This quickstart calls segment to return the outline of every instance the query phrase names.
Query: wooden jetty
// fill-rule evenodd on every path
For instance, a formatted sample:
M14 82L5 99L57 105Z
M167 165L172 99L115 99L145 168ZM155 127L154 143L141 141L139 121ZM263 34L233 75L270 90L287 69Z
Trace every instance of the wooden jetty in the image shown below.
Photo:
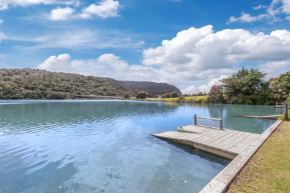
M204 151L223 157L230 159L233 159L249 145L259 137L259 134L257 134L246 132L224 129L220 129L203 126L195 125L188 125L190 126L185 126L178 128L178 131L170 131L158 134L152 134L159 138L171 140L180 143L185 144Z
M234 159L241 152L248 147L248 145L257 139L261 135L252 133L227 129L223 129L223 118L214 118L202 117L194 115L194 125L183 126L178 128L178 131L170 131L157 134L153 134L153 136L164 139L172 140L173 141L191 146L198 149L226 158L230 159ZM199 125L197 123L197 119L208 119L220 122L220 128L217 128Z
M180 143L192 146L192 147L226 158L233 160L217 175L199 192L201 193L221 193L226 192L227 188L253 155L282 122L282 120L278 120L263 133L261 134L256 134L252 133L233 130L223 129L222 119L213 118L199 117L195 115L194 118L194 125L179 127L177 131L170 131L152 135L159 138L171 140ZM220 128L216 128L198 125L197 122L197 118L205 119L209 119L213 120L220 121Z

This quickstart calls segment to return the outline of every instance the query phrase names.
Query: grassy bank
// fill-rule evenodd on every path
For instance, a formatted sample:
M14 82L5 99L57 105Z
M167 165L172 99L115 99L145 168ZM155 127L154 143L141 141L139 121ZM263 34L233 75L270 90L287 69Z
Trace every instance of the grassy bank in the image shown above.
M290 192L290 153L289 155L290 147L290 122L286 122L284 121L277 129L272 135L262 146L238 176L230 187L227 193L242 193L240 192L249 193L253 192L270 193L283 193Z
M170 98L148 98L144 100L149 101L167 102L173 102L190 103L206 103L207 101L208 96L188 96L190 97L186 97Z

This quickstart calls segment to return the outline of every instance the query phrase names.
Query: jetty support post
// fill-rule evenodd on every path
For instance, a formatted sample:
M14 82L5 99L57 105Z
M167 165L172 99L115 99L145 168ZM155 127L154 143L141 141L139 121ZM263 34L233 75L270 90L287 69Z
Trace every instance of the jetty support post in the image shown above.
M284 120L287 121L288 121L288 105L285 101L284 106Z
M223 118L221 116L220 121L220 129L223 130Z
M194 125L197 125L197 115L195 113L194 118Z

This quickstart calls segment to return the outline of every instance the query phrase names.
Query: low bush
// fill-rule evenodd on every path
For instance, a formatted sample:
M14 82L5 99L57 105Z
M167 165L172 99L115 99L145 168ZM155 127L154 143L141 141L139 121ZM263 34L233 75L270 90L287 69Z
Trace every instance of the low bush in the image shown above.
M182 103L186 102L185 101L185 97L182 96L178 98L177 102Z
M264 103L266 104L264 105L273 105L277 104L273 101L269 101Z
M162 98L171 98L171 93L167 93L163 95L162 94Z
M251 100L246 100L245 103L247 105L254 105L254 102Z
M143 91L139 91L136 97L138 99L146 99L147 95L147 93Z
M283 114L277 119L282 120L284 119L284 115ZM290 120L290 110L288 110L288 120Z
M153 95L150 93L148 93L147 96L147 98L153 98Z
M171 93L171 97L174 98L175 98L179 97L178 93L175 91Z
M123 98L125 99L129 99L130 97L129 93L125 93Z

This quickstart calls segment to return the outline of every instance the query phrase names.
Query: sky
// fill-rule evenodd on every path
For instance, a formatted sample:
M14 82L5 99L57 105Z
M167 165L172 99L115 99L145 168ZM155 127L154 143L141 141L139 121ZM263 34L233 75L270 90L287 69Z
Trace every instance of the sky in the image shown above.
M213 85L220 84L219 80L236 72L243 67L260 69L268 74L266 78L276 77L283 72L290 71L290 0L225 0L221 1L211 0L0 0L0 68L23 68L42 69L50 71L74 73L125 80L164 82L175 85L184 93L191 94L201 92L208 92Z

